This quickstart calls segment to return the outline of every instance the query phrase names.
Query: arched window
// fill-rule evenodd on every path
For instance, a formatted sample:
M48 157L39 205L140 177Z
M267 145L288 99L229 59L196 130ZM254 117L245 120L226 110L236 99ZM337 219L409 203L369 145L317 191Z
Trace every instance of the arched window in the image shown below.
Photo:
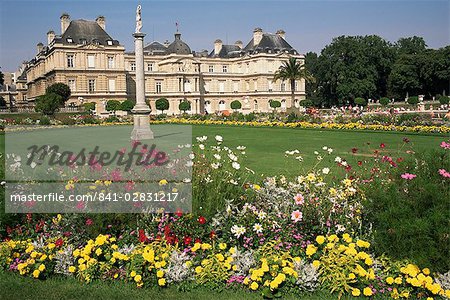
M208 99L206 102L205 100L205 108L206 112L210 113L212 112L211 107L211 103Z
M258 110L258 101L256 100L254 100L254 110Z
M226 109L225 101L221 100L219 103L219 110L222 111Z

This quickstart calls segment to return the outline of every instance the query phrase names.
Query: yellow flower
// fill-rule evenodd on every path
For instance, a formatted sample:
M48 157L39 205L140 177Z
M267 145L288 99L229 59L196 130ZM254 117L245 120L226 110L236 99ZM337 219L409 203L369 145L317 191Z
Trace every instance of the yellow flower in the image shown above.
M98 248L95 252L97 256L98 256L102 254L102 249Z
M253 282L252 283L250 286L251 289L254 290L258 289L259 285L257 284L259 283Z
M158 270L157 272L157 276L158 278L162 278L164 274L165 273L161 270Z
M137 272L133 271L130 273L130 276L134 278L137 274L135 273Z
M363 289L363 294L366 296L370 296L374 293L372 293L372 289L368 287L367 287Z
M41 264L38 268L39 271L42 272L45 270L45 265L43 264Z
M159 181L159 185L161 186L169 184L167 183L169 182L165 179L163 179Z
M355 274L354 273L350 273L348 276L349 280L350 278L351 280L356 278Z
M399 285L402 284L403 280L402 281L402 277L398 277L394 279L396 280L394 282Z
M316 242L320 245L324 243L325 241L325 237L321 235L320 235L316 237Z
M310 256L316 253L317 249L317 247L313 246L315 245L309 244L306 249L306 255Z
M79 270L82 271L86 270L86 265L84 264L80 264L79 266Z
M43 260L47 259L48 256L45 254L44 254L40 257L40 261L45 261Z
M391 285L394 283L394 279L392 277L388 277L386 280L386 284L387 282L390 286Z
M257 184L253 184L253 189L257 191L258 191L262 188Z
M140 282L142 280L142 276L141 275L137 275L134 277L134 281L136 282Z
M158 285L160 286L164 286L166 283L166 279L162 278L158 279Z
M220 251L221 250L225 250L227 248L227 244L225 243L220 243L219 246Z
M220 253L218 254L216 254L216 258L221 262L224 261L224 256Z
M50 250L54 248L55 248L56 245L54 243L49 243L47 246L49 250L50 248Z
M248 285L250 281L250 280L248 277L244 278L243 283L243 284Z
M318 260L314 260L312 264L313 264L313 265L316 269L319 268L320 264L320 261Z
M195 243L193 247L191 249L192 252L194 252L200 249L201 247L201 243Z
M38 270L34 270L32 274L34 278L38 278L40 274L40 271Z
M422 271L425 275L429 275L430 274L430 270L428 268L424 268Z
M68 269L70 273L74 273L76 271L76 267L74 266L70 266Z
M204 269L200 266L198 266L195 268L195 272L198 274L202 272L203 270Z
M357 288L353 288L352 291L352 296L358 297L358 295L359 297L361 293L359 289Z

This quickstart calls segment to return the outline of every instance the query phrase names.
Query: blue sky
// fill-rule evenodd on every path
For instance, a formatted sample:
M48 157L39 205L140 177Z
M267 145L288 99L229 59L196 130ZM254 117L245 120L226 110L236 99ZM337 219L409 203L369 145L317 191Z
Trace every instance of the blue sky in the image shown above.
M449 0L409 1L394 0L390 1L294 1L258 1L254 0L234 1L142 1L143 32L147 33L146 42L153 40L172 40L176 22L180 23L180 30L183 40L189 44L192 50L212 49L214 40L218 38L231 44L240 39L246 44L251 39L253 28L259 27L268 32L275 32L279 29L285 29L287 41L302 54L311 51L318 52L335 37L341 35L356 35L377 34L390 41L395 41L401 37L417 35L424 37L429 47L438 48L449 44L450 36L449 28L450 4ZM72 19L94 19L99 15L105 15L107 32L114 38L118 40L129 50L133 49L133 39L131 35L135 26L135 11L138 1L68 1L64 0L44 1L10 1L0 0L0 65L3 71L14 71L21 62L32 58L36 53L36 43L41 42L46 43L46 32L51 29L60 34L60 23L59 18L62 12L68 12Z

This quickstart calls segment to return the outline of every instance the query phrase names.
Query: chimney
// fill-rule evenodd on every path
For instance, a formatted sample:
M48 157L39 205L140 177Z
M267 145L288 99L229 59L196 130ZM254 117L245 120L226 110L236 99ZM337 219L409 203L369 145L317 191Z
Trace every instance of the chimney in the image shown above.
M235 42L235 46L239 47L241 50L243 47L243 42L239 40Z
M216 41L215 39L214 46L214 54L217 55L219 54L222 48L222 40L218 39Z
M97 24L104 30L106 30L106 24L105 17L103 16L98 16L96 19Z
M49 46L54 39L55 37L55 32L53 30L49 30L47 33L47 38L48 44Z
M37 45L37 52L40 53L41 52L43 48L43 45L40 41Z
M61 35L64 34L64 33L68 27L70 23L70 18L69 14L65 13L63 13L60 18L61 22Z
M282 38L285 39L285 31L281 29L277 31L276 34L277 35Z
M263 36L263 32L261 28L255 28L253 32L253 42L254 40L253 46L256 47L260 42Z
M166 48L170 45L170 43L167 39L163 44Z

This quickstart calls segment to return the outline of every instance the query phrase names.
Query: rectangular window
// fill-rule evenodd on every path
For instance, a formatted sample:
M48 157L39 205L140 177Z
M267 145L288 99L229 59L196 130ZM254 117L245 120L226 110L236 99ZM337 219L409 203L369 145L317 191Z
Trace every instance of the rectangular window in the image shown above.
M136 66L135 62L131 62L130 65L130 69L131 71L135 71L136 70Z
M109 79L108 82L108 88L110 92L115 92L115 79Z
M112 69L113 68L115 67L114 62L114 57L112 56L108 56L108 68Z
M153 70L153 63L147 63L147 71L152 72Z
M209 65L209 72L214 72L214 66L213 65Z
M239 81L234 81L233 84L233 92L236 93L238 92L239 88Z
M282 82L281 85L280 90L281 88L281 92L285 92L286 88L286 86L284 82Z
M226 65L224 65L223 68L223 73L227 73L228 69Z
M162 93L162 83L161 81L157 81L156 84L156 93Z
M204 88L206 93L210 92L209 91L209 87L210 83L211 82L207 81L205 82L204 83Z
M225 81L219 81L219 91L220 93L224 93L225 91Z
M74 55L67 55L67 67L69 68L73 68L74 66Z
M93 55L89 55L87 56L88 62L88 68L95 68L95 56Z
M68 81L68 85L71 91L72 92L76 91L76 83L75 79L69 79Z
M256 78L254 81L254 91L257 91L258 89L258 84Z
M272 80L268 80L268 91L271 92L272 92L273 88L273 84Z
M88 89L89 93L91 93L95 92L95 79L89 79L88 82Z
M246 91L249 91L250 89L250 85L249 81L246 81Z

